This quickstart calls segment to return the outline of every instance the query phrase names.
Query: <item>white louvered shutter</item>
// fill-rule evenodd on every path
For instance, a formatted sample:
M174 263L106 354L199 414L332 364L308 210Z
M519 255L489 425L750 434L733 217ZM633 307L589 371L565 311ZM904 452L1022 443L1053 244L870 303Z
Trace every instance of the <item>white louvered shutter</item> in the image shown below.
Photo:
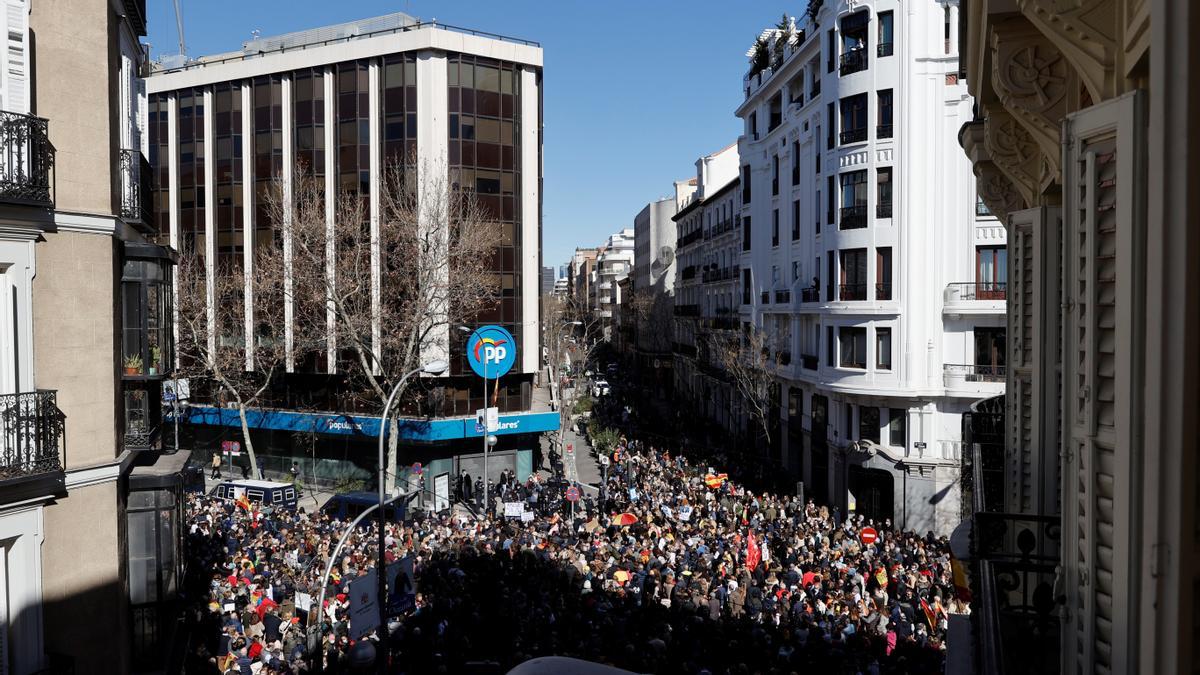
M1134 330L1140 323L1130 297L1140 281L1134 277L1133 259L1144 236L1143 210L1145 133L1141 97L1135 92L1070 115L1064 123L1063 202L1064 227L1063 272L1067 310L1064 324L1063 399L1067 462L1063 514L1063 539L1069 618L1064 627L1065 672L1086 673L1130 672L1128 645L1137 637L1132 617L1136 603L1131 600L1131 555L1139 549L1131 525L1131 476L1137 468L1132 461L1131 413L1135 350Z
M21 113L29 113L28 74L28 8L26 0L4 0L5 10L5 38L6 46L4 58L2 98L0 98L0 108L7 111Z

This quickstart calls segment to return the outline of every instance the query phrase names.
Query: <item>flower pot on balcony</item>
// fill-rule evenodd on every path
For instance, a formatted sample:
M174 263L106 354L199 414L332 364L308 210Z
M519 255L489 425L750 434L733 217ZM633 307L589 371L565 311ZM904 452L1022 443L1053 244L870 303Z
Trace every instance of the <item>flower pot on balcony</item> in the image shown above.
M155 367L151 366L148 370L148 375L152 376L156 376L158 373L158 369Z
M124 371L125 375L135 376L140 374L140 368L129 366L125 366Z

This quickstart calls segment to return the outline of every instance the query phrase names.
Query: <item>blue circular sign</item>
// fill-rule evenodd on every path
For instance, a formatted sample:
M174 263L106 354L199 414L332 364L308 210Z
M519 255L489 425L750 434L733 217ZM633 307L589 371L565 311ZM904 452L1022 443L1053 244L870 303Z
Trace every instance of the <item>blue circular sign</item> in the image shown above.
M500 326L488 325L476 329L467 341L467 356L469 364L476 374L487 379L494 379L504 375L514 366L517 354L517 345L511 333Z

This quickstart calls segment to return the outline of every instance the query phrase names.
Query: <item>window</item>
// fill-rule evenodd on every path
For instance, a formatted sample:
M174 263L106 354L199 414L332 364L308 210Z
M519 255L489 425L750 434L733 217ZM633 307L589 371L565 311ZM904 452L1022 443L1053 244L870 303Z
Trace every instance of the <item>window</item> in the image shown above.
M983 200L981 196L977 195L975 213L977 217L987 217L991 216L990 210Z
M751 296L752 291L751 284L751 270L748 268L742 268L742 303L747 305L752 303Z
M877 169L877 185L876 218L892 218L892 167L881 167Z
M831 367L834 365L834 351L833 328L832 326L826 326L826 346L827 355L826 364Z
M868 36L867 29L869 22L869 12L861 11L844 17L841 21L842 51L840 62L840 75L844 76L853 73L867 69L868 63L866 44Z
M758 140L757 116L756 112L751 112L748 119L748 132L754 140Z
M979 300L1004 300L1006 296L1007 262L1006 248L1002 246L994 247L977 247L976 290L975 298Z
M827 72L833 72L835 64L835 60L837 53L837 49L835 33L833 29L829 29L827 32Z
M791 281L794 283L799 280L800 272L799 265L799 261L792 261L792 268Z
M889 433L889 445L902 448L907 447L906 436L907 428L907 411L904 409L889 409L888 431Z
M950 36L951 30L951 15L949 5L945 5L943 7L944 21L944 54L951 54Z
M834 211L834 203L836 200L836 177L832 175L827 177L827 197L826 220L828 224L832 226L835 222Z
M883 370L892 370L892 352L891 327L877 327L876 332L876 369Z
M792 241L798 240L800 236L800 200L794 200L792 206L791 231L792 232L791 237Z
M846 144L867 141L867 94L863 93L840 99L840 126L841 130L840 139L841 144Z
M879 408L870 406L860 406L859 411L859 439L873 442L877 444L880 442L880 421Z
M814 231L817 236L821 233L821 219L820 215L821 195L821 191L818 189L816 193L816 197L814 201Z
M877 138L893 138L893 89L887 89L881 90L877 93L878 112L877 113L878 117L876 134Z
M840 327L838 335L839 343L840 366L846 368L866 369L866 327Z
M751 170L749 165L743 165L742 170L741 184L742 190L742 199L743 205L751 203Z
M879 57L885 57L890 56L894 53L893 44L893 12L887 11L885 12L880 12L878 16L878 38L877 53Z
M840 266L840 280L837 299L843 301L861 301L867 299L866 290L866 249L841 250L839 258Z
M837 121L835 114L835 103L830 101L827 105L826 117L827 129L827 150L833 149L834 145L835 132Z
M782 92L778 92L770 101L769 108L769 114L768 133L778 127L782 121Z
M877 251L876 283L875 296L877 301L884 301L893 299L892 292L892 249L889 247L879 247Z
M778 247L779 243L779 209L773 209L772 216L772 247Z
M791 182L792 186L798 185L800 173L799 169L800 153L800 147L798 141L793 141L792 146L791 161L792 173Z
M772 165L772 195L776 197L779 193L779 156L774 154Z
M742 221L743 234L742 249L743 251L747 251L751 250L751 216L743 216Z
M835 277L834 273L835 269L835 251L827 251L827 287L826 292L827 301L834 301L834 290L835 286L834 281Z
M1006 352L1006 329L1002 327L976 327L974 331L975 352L974 356L973 381L1003 381L1005 374Z
M841 190L840 229L854 229L866 227L867 223L866 216L867 193L866 170L845 173L840 175L842 191Z
M852 438L853 430L853 416L854 406L848 402L844 404L844 409L845 413L843 417L845 438L848 440Z

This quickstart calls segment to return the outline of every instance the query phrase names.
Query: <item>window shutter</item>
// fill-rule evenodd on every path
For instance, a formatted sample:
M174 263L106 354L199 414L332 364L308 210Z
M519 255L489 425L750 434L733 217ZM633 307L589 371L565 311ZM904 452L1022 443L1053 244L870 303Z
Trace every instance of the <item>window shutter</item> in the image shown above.
M1131 476L1133 472L1131 422L1133 328L1138 322L1131 300L1133 287L1142 283L1133 275L1133 260L1144 232L1143 163L1138 158L1145 151L1144 116L1140 92L1135 92L1069 115L1064 123L1064 202L1063 277L1067 309L1064 327L1063 402L1067 438L1064 507L1063 557L1067 574L1068 611L1073 616L1063 637L1069 672L1129 672L1127 645L1137 637L1129 608L1131 556L1138 548L1131 526Z
M28 24L28 10L25 0L6 0L5 7L6 48L4 62L4 84L0 107L10 112L25 113L29 112L28 87L28 51L27 46Z

